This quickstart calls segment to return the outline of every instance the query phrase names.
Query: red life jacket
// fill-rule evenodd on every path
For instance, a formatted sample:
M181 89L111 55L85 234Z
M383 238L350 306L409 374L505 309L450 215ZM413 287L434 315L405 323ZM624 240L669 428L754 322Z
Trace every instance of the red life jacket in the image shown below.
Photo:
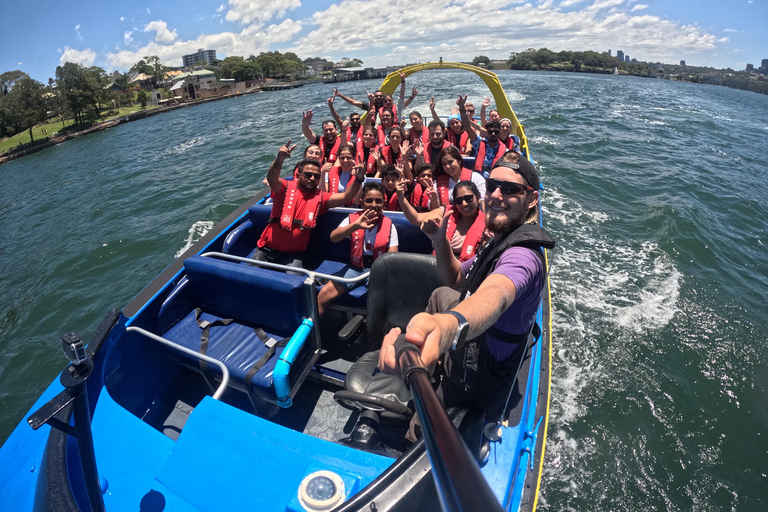
M377 126L378 138L378 146L383 147L387 145L387 140L386 138L390 129L396 125L394 123L393 126L389 128L385 128L382 124Z
M378 230L376 235L372 252L374 260L389 250L390 237L391 231L391 220L381 213L378 225ZM363 248L365 236L365 229L361 229L356 230L350 235L351 243L351 248L350 259L352 264L359 268L363 268ZM350 224L354 223L360 216L362 212L357 212L349 215L349 220Z
M315 193L307 200L307 204L304 209L303 217L299 219L295 218L295 213L296 207L299 202L304 200L303 195L298 189L298 181L286 181L285 194L278 194L273 202L271 222L278 220L281 228L288 231L292 230L296 223L301 230L308 229L313 229L316 225L317 219L322 202L322 193L316 189ZM280 212L280 218L275 217L275 212Z
M341 175L342 173L341 166L333 166L329 172L328 176L329 178L328 189L329 187L328 193L335 194L339 192L339 187ZM350 178L348 182L345 186L347 189L352 182L352 180L356 178L350 174Z
M452 204L450 200L451 191L449 187L450 177L448 174L444 173L437 178L436 183L438 192L442 206L447 206ZM462 167L460 178L458 181L471 180L472 170Z
M328 158L325 157L326 151L326 146L325 137L321 136L318 144L320 148L322 157L323 159L321 163L327 163L325 162L335 163L340 145L341 145L341 138L337 136L334 144L330 151Z
M429 132L426 127L422 127L421 136L420 135L422 145L426 148L429 143ZM410 143L412 147L416 147L419 136L412 127L409 131L409 137Z
M391 108L391 109L393 116L393 126L395 125L399 125L399 122L397 114L397 106L393 104ZM378 110L378 114L380 120L382 112L385 110L385 107L380 107Z
M390 144L382 149L381 154L386 164L394 164L403 160L403 156L402 151L398 153L396 159L393 157L394 153Z
M310 236L310 230L315 227L318 215L331 195L317 190L308 197L304 192L298 189L298 181L292 181L280 180L285 187L276 196L272 206L271 216L268 224L262 233L257 245L260 249L267 246L273 249L288 253L306 251ZM295 217L296 212L303 203L303 215L299 218Z
M482 212L478 208L474 221L467 232L458 258L460 262L466 261L472 257L481 246L486 226L485 223L485 218ZM454 211L450 207L445 214L449 216L446 233L449 243L452 238L457 228L457 224L461 216L458 210Z
M401 209L398 200L397 193L395 192L392 193L391 196L387 197L388 191L384 190L385 201L385 205L384 209L388 211L401 211Z
M429 203L430 199L428 194L426 194L422 187L420 183L416 183L411 196L411 204L417 211L421 212L425 212L429 210Z
M486 156L487 145L487 141L481 139L478 145L478 150L475 159L474 171L482 172L483 168L483 164L485 160ZM492 163L491 168L500 160L507 150L506 146L502 143L499 143L497 151Z
M499 143L505 146L507 150L513 150L515 146L515 142L511 135L509 136L508 136L506 141L501 141L503 140L499 139Z
M461 131L459 142L457 144L457 136L453 130L447 127L445 139L451 144L457 147L462 154L463 154L467 145L468 135L467 131Z
M422 155L425 164L426 163L432 163L431 160L431 150L432 146L431 141L429 144L425 145L423 154ZM444 140L443 143L441 150L451 145L447 140Z
M346 130L346 141L347 143L351 143L352 135L352 129L351 127ZM356 142L361 141L364 127L362 126L358 129L357 134Z
M365 163L365 170L366 176L371 176L375 175L377 168L377 163L376 159L372 155L372 150L377 148L379 146L375 146L368 150L368 156ZM356 163L362 164L365 157L365 149L362 139L362 137L358 137L356 148Z

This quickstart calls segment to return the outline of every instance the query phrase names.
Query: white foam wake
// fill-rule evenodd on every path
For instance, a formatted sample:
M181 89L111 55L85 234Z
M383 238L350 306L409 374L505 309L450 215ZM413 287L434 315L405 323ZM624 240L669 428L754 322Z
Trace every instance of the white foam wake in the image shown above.
M209 231L213 228L214 224L212 221L196 221L190 228L183 247L175 254L175 258L178 258Z

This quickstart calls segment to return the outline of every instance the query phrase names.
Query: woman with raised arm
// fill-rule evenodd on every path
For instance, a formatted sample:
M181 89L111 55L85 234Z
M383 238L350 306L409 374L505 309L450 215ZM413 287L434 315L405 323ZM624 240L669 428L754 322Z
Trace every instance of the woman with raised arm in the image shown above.
M389 132L390 145L385 146L380 150L379 165L379 170L385 164L392 164L390 165L402 164L401 168L404 175L411 184L413 179L411 159L412 153L409 141L405 140L405 134L403 129L398 126L393 126Z
M475 184L471 181L466 180L458 182L452 192L454 205L423 213L418 212L406 199L407 185L405 181L399 182L397 188L398 199L401 209L409 221L417 227L430 220L439 219L449 216L446 236L454 254L459 261L464 262L471 258L490 236L486 231L484 214L480 208L480 194Z
M378 165L380 154L377 143L377 132L372 126L366 126L363 130L362 137L358 138L356 145L356 160L358 164L364 165L365 173L367 177L376 177L379 171Z

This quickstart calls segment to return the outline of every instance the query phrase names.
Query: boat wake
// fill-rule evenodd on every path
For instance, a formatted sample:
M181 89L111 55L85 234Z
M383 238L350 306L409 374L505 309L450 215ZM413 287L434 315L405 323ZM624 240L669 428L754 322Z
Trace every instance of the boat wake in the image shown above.
M210 221L197 221L190 228L183 247L175 254L174 258L178 258L183 254L195 243L214 227L214 222Z
M552 268L554 368L550 426L543 477L546 481L542 488L542 509L547 510L546 497L583 494L581 486L598 478L586 461L595 457L596 447L610 440L598 439L583 432L586 417L596 401L601 401L608 389L620 387L616 376L632 367L633 351L631 340L664 329L679 310L681 274L671 259L654 241L616 240L606 235L606 225L618 220L603 212L588 209L550 186L544 199L545 222L561 240L551 262Z

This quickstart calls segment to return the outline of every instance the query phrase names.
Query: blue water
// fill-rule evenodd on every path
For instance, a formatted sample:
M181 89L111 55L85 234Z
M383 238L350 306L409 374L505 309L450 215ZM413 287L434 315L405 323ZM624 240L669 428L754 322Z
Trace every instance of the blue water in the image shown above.
M768 510L768 324L765 316L768 287L768 192L764 161L768 151L768 97L728 89L658 80L594 75L502 71L499 77L524 128L544 183L545 224L561 243L553 257L554 361L553 393L540 510ZM317 120L327 117L328 86L314 85L291 91L257 94L174 111L81 138L0 166L0 297L0 439L4 439L64 364L57 336L75 330L88 339L109 307L122 307L185 248L261 188L261 180L278 147L291 138L301 147L301 109L315 108ZM427 115L429 95L436 95L439 111L447 111L461 92L479 105L486 92L481 81L469 73L442 71L416 74L408 81L421 91L412 107ZM341 91L358 99L378 85L374 81L343 84ZM337 110L346 115L353 108L342 103Z

